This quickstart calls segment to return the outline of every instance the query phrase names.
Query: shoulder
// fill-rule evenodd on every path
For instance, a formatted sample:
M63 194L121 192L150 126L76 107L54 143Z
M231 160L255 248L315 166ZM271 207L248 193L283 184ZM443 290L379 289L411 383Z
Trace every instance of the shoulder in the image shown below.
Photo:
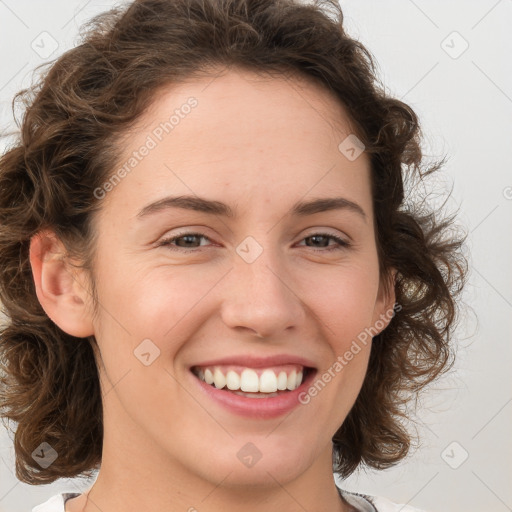
M361 512L428 512L408 505L395 503L384 497L367 495L343 490L339 488L341 496L351 505Z
M65 512L65 501L70 498L75 497L79 495L79 493L60 493L55 495L50 498L45 502L33 508L31 512Z

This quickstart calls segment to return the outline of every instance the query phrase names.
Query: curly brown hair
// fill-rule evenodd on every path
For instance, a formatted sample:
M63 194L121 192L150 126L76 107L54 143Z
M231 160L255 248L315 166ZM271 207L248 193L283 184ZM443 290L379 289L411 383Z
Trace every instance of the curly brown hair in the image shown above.
M311 4L290 0L142 0L97 16L86 26L81 43L58 58L32 87L17 94L14 101L23 101L26 107L18 138L0 158L0 297L7 320L0 333L0 415L18 424L14 437L17 478L30 484L45 484L62 477L89 476L101 463L103 426L101 394L92 336L87 343L62 331L45 313L37 298L29 258L30 238L44 228L51 228L87 269L93 270L94 240L93 220L102 205L93 192L110 176L120 152L119 141L151 103L160 88L199 76L212 76L212 69L233 66L281 76L291 71L324 85L344 104L371 161L372 187L379 264L382 278L396 269L395 292L399 307L387 328L373 339L367 375L355 404L333 438L334 471L346 478L361 464L378 469L388 467L406 457L413 437L403 424L407 405L428 384L452 366L454 359L453 331L458 319L458 295L464 284L467 265L462 249L464 238L453 231L453 216L441 218L439 211L429 210L425 202L406 203L404 189L408 179L421 179L444 166L445 159L426 165L421 150L421 132L417 116L409 105L388 95L378 80L374 59L364 46L344 33L343 15L336 0L318 0ZM45 440L60 454L54 463L43 471L31 454Z

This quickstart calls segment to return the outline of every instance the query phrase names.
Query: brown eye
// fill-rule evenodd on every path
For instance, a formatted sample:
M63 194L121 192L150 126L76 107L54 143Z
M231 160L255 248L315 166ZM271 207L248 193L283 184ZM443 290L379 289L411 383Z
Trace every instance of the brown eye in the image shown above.
M322 247L326 248L324 251L340 250L350 246L349 242L337 236L325 233L317 233L302 239L306 241L311 241L311 243L306 243L306 246L315 248L319 247L321 248L316 250L322 251ZM330 246L328 242L333 239L336 243ZM314 244L320 244L319 246Z
M210 240L208 237L200 233L183 233L163 240L158 243L158 247L163 246L167 246L172 250L176 250L197 249L201 248L200 239ZM195 245L199 242L199 245Z

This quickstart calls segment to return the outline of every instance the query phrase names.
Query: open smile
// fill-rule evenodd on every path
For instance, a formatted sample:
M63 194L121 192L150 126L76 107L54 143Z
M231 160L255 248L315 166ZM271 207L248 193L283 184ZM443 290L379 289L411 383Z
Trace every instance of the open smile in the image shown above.
M232 412L240 415L259 418L272 418L286 413L300 404L299 396L308 386L316 371L314 367L293 363L255 367L236 364L205 364L192 366L190 370L199 386L209 397Z

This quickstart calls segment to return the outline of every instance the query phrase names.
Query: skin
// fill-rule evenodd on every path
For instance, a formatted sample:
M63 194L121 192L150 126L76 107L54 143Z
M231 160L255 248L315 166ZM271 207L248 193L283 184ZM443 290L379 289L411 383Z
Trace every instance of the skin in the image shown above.
M300 79L266 78L238 69L230 69L218 77L200 79L162 90L124 141L121 164L145 142L152 129L193 96L199 103L103 200L96 222L98 233L94 274L100 306L94 316L88 275L70 265L60 241L49 230L32 239L31 262L39 301L52 320L67 333L82 337L94 335L99 347L98 360L104 407L104 443L101 469L87 501L87 493L67 502L65 511L187 511L213 512L229 510L260 511L347 511L353 509L338 496L332 477L332 437L355 402L366 373L371 341L310 402L277 419L255 419L238 417L203 395L188 368L195 363L234 354L264 356L286 353L311 358L321 376L364 330L373 325L394 305L394 294L385 292L379 274L371 196L369 159L365 152L351 162L337 148L353 130L343 105L322 86ZM138 219L137 214L144 206L166 196L190 194L227 203L239 214L234 219L173 208ZM366 216L346 208L321 212L299 218L288 213L295 201L340 196L360 205ZM161 355L146 367L134 355L134 350L147 337L159 348ZM248 264L235 250L250 235L264 250L254 262ZM197 230L207 237L171 247L155 245L162 239ZM254 443L263 457L249 469L236 456L247 442ZM350 241L350 247L338 247L335 239L314 240L307 238L324 231Z

